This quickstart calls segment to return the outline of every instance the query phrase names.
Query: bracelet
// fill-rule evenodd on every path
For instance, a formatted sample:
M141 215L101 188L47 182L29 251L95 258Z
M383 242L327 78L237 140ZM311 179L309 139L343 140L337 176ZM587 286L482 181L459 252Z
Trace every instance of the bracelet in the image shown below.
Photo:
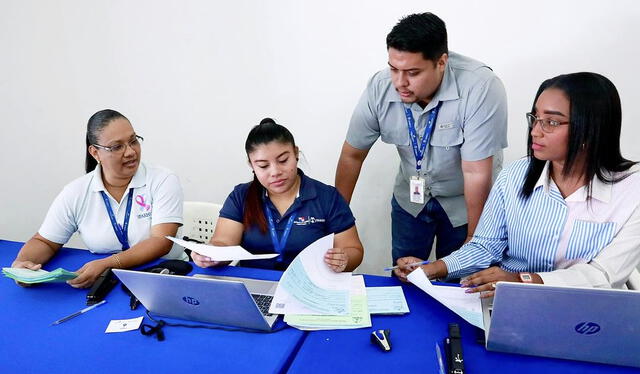
M119 253L113 256L117 264L118 269L119 268L123 268L123 267L119 258Z

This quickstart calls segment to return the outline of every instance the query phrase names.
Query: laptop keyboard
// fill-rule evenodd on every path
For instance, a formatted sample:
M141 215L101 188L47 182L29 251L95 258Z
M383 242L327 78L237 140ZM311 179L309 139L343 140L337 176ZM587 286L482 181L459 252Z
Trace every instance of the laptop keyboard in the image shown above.
M256 304L259 308L261 312L264 316L270 316L273 315L269 313L269 309L273 298L274 297L270 295L256 294L251 294Z

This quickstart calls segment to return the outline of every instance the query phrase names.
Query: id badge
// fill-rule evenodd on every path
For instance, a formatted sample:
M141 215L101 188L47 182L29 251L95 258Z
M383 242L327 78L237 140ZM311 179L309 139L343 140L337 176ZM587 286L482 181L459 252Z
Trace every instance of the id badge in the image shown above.
M425 180L418 176L413 176L410 180L410 189L409 193L411 202L420 204L424 204L424 198Z

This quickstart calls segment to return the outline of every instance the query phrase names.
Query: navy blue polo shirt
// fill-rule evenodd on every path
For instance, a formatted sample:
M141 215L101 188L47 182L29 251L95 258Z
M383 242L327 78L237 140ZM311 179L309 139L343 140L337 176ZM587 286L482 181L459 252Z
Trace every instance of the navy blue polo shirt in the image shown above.
M355 219L347 203L335 188L308 177L298 168L301 181L299 195L282 217L265 193L262 201L269 205L272 212L278 238L281 238L286 227L289 217L295 212L294 222L282 255L274 259L262 260L242 261L241 266L265 268L270 269L285 269L301 251L316 240L332 233L336 234L347 230L355 225ZM236 186L227 198L220 212L220 217L243 223L244 205L250 182ZM256 254L275 252L269 231L262 233L258 226L254 225L243 233L241 246L250 252Z

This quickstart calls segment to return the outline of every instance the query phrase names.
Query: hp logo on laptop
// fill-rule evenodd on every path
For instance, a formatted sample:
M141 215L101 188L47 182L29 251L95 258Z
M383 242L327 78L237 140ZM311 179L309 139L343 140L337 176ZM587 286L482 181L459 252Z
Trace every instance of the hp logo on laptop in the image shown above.
M601 327L597 324L593 322L582 322L575 326L575 331L580 334L589 335L595 334L601 330Z
M190 297L186 296L182 298L182 300L191 305L198 305L201 303L198 300L192 297Z

